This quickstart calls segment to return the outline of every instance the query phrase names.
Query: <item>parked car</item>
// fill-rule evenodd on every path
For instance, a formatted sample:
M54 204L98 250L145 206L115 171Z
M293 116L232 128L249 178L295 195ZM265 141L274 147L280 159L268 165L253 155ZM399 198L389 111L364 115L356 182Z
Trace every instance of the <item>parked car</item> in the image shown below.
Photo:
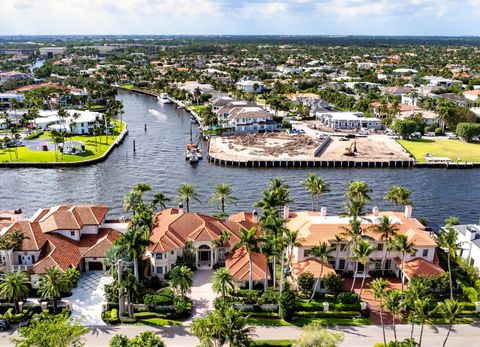
M455 135L450 135L449 134L448 139L456 140L460 138L459 137Z
M357 137L356 136L355 134L349 134L345 135L345 138L349 139L353 139Z
M8 321L4 319L0 319L0 331L5 331L10 329L10 325Z
M409 137L414 138L421 138L422 136L420 132L415 132Z

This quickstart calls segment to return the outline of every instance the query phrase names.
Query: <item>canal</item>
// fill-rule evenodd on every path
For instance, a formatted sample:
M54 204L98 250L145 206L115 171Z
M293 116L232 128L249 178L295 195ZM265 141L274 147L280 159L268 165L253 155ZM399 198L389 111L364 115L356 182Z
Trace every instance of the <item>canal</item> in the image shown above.
M0 168L0 210L21 208L29 216L39 208L65 203L102 203L111 207L111 216L120 217L124 215L122 207L123 197L136 182L150 183L155 190L163 191L172 198L171 206L175 206L174 199L177 187L184 182L195 184L200 194L201 203L193 202L191 209L207 213L215 212L218 208L207 204L214 184L223 182L231 184L239 201L230 211L252 210L254 202L259 199L268 180L274 177L282 177L289 185L294 201L291 209L308 209L311 201L300 182L313 170L331 184L331 191L321 198L331 213L341 211L346 183L352 180L366 180L373 189L371 208L374 204L382 208L394 208L391 204L384 202L383 197L387 189L394 184L403 185L413 190L414 215L440 224L446 217L453 215L460 217L462 222L476 223L480 217L480 170L414 169L329 169L325 168L307 169L251 169L215 166L204 160L197 166L192 166L184 160L184 148L189 139L190 115L183 111L177 111L174 106L158 104L155 98L120 91L118 98L123 101L125 110L124 118L128 123L130 132L121 146L116 149L106 161L91 166L78 168L46 169L25 168L17 169ZM136 153L132 152L134 139L136 143Z

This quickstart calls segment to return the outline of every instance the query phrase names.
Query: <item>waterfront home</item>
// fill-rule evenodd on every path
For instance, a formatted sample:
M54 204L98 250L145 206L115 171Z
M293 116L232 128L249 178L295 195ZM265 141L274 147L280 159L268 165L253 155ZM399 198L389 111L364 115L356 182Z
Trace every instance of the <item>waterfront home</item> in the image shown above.
M209 84L204 84L194 81L187 81L183 83L178 83L177 88L185 90L188 93L192 95L194 94L196 90L199 90L202 94L211 93L215 90L213 86Z
M336 112L327 109L316 111L316 117L324 124L329 127L333 129L342 130L365 129L382 129L382 123L380 119L374 118L364 117L364 114L361 112Z
M53 207L40 209L28 220L14 220L0 230L0 234L4 237L17 230L22 234L24 238L21 243L12 249L0 250L0 272L6 273L17 270L24 271L31 275L32 285L36 284L40 275L45 273L45 269L54 266L65 272L69 267L83 271L106 270L105 260L107 251L112 245L114 241L120 237L121 233L126 231L128 226L127 222L107 220L108 207L101 205L62 205Z
M415 275L431 275L445 272L438 265L438 259L436 255L436 243L420 222L412 216L412 206L406 206L405 212L381 211L375 206L371 212L361 217L362 238L370 242L376 251L370 255L371 260L365 268L362 264L358 264L358 277L368 276L370 271L386 270L408 281ZM318 277L321 269L320 261L311 254L311 249L320 243L325 242L335 250L331 252L327 263L325 263L323 275L336 271L340 273L354 271L354 262L350 261L351 247L350 239L345 235L339 242L336 237L342 235L349 226L349 218L327 214L327 210L324 206L320 212L290 212L286 206L284 214L286 221L286 227L290 230L298 232L299 245L290 249L292 256L292 268L294 276L298 277L301 273L308 270ZM397 229L397 234L406 235L409 243L411 242L416 250L415 254L406 256L404 270L401 269L401 254L397 252L388 250L386 241L381 238L381 234L374 232L373 226L378 224L382 216L388 216L391 222ZM386 253L386 260L383 267L382 261Z
M466 260L470 265L474 266L478 269L480 269L480 225L468 224L470 225L456 225L451 227L457 232L458 241L461 245L461 249L458 251L458 255L462 258Z
M439 121L440 117L437 113L429 111L422 110L420 111L405 111L400 113L397 117L397 119L401 119L403 120L407 119L413 115L416 114L420 114L422 118L422 122L426 124L427 125L439 124Z
M242 81L240 81L236 83L237 88L241 89L242 90L247 93L262 93L265 89L264 83L260 81L246 80Z
M45 129L64 130L76 134L92 134L94 129L96 120L102 118L102 114L97 112L73 110L66 110L69 115L69 117L64 120L59 117L57 110L43 110L39 112L39 117L35 118L32 123L38 129Z
M22 103L24 100L24 95L20 94L12 93L0 93L0 109L6 109L11 108L12 102L16 101L18 103Z

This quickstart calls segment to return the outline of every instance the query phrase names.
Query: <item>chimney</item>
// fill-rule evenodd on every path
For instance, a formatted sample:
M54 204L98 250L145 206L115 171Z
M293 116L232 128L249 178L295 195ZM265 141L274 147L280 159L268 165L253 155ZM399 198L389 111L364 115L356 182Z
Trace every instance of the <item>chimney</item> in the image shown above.
M252 222L254 223L258 223L258 214L256 210L253 210L252 213Z
M372 210L372 212L374 216L378 216L379 214L379 208L376 206L374 206Z
M327 207L321 207L320 212L321 212L321 216L324 217L328 216L327 215Z
M179 214L183 214L184 212L183 208L183 204L181 202L178 206L178 210Z
M471 241L475 240L477 234L477 230L475 226L471 225L467 225L466 228L466 235L465 235L468 240Z
M410 205L406 205L405 208L405 214L406 218L412 218L413 207Z
M284 208L284 218L285 220L289 218L290 212L289 206L287 205L285 205Z

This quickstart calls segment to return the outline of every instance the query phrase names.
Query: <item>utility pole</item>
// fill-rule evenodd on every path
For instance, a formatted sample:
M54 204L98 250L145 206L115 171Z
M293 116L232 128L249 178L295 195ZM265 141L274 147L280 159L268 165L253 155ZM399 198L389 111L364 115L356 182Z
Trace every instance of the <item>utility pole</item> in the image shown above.
M121 287L122 277L123 265L123 261L122 259L118 259L117 264L118 281L119 289L119 316L121 317L125 315L125 300L123 290Z

